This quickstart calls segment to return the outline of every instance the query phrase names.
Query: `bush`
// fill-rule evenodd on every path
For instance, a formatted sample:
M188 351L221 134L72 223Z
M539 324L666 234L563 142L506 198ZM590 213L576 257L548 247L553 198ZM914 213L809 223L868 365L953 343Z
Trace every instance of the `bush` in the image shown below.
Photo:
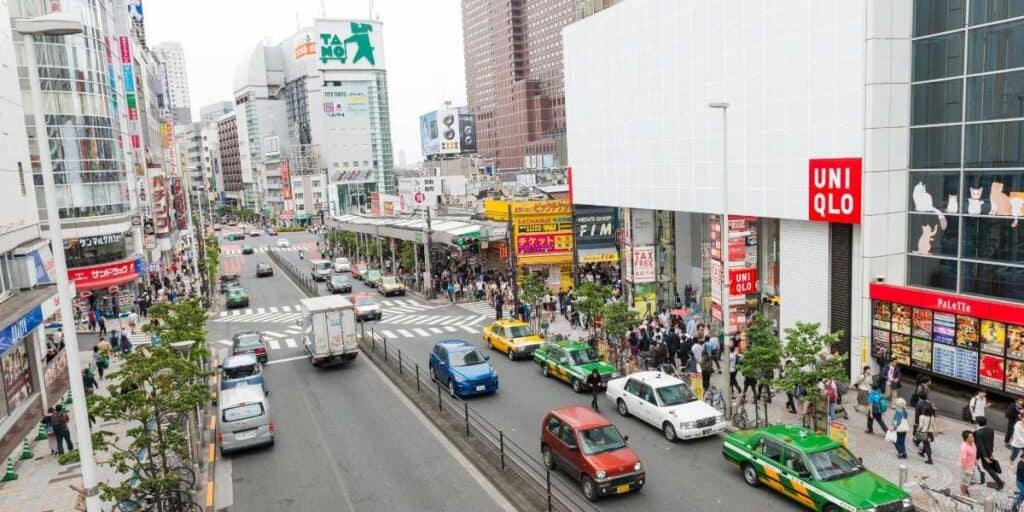
M58 461L60 465L66 465L75 463L79 462L80 457L78 449L73 449L59 456Z
M306 227L296 226L284 226L276 229L279 233L288 232L302 232L306 231Z

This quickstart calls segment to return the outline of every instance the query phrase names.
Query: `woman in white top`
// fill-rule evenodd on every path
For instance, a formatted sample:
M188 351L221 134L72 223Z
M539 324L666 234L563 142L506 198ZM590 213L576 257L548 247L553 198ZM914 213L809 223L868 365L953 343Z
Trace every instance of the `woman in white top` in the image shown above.
M969 401L969 407L975 423L977 423L977 419L986 415L986 408L988 407L987 398L987 392L984 390L979 390L975 396Z
M1018 416L1018 417L1010 443L1011 451L1010 461L1014 462L1020 454L1023 449L1024 451L1024 415Z
M867 410L868 404L868 394L870 393L873 377L870 365L865 365L863 368L862 374L852 383L857 390L857 403L856 408L859 410Z

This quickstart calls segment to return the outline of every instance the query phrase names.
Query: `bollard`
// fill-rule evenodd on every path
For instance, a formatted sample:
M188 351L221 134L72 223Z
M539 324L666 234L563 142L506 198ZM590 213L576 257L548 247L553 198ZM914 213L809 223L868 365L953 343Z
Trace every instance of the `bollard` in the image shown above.
M387 341L386 337L382 337L384 350L384 355L385 361L387 364L388 360L388 354Z
M421 391L420 384L419 367L417 362L415 365L415 376L416 380L417 392L418 393Z
M906 484L908 475L908 467L904 464L898 465L898 485L902 488Z
M464 401L464 409L465 427L466 437L470 437L470 427L468 411L468 403Z
M499 442L500 462L501 468L504 472L505 468L505 464L504 443L504 438L503 431L499 429Z
M41 423L38 430L36 437L36 441L40 441L48 439L47 438L47 436L45 428L43 424Z
M400 348L398 351L398 364L400 375L401 376L405 375L404 374L402 363L402 354Z
M32 459L35 456L29 442L28 438L25 438L23 442L23 450L21 454L21 459L24 460Z
M1 481L9 481L14 480L18 478L14 465L14 459L8 459L7 462L5 475L3 477Z

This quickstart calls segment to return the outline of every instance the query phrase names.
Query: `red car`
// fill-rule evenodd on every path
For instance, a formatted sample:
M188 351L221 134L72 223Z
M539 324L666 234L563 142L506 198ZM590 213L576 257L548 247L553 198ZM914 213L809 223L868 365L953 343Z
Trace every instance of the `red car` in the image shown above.
M593 501L601 496L639 491L645 483L646 475L639 457L626 443L628 436L623 436L612 423L601 415L585 407L575 406L552 411L545 416L541 426L541 451L545 465L552 470L559 468L580 482L582 492L588 500Z
M259 332L250 331L238 333L233 336L232 351L232 355L237 355L249 353L254 355L262 363L266 363L268 359L266 344L263 335Z

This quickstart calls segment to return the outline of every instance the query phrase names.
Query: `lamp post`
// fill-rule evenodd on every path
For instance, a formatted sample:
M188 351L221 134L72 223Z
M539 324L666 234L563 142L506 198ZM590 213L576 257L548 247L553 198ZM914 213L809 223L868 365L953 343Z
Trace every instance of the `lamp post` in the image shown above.
M722 345L727 358L727 367L730 363L732 342L729 334L730 312L730 295L729 246L728 195L727 126L727 111L729 104L725 102L714 102L709 104L709 108L722 110L722 161L723 165L722 184L722 215L720 225L721 238L720 238L722 270L721 306L723 327L722 332ZM732 394L730 381L724 388L724 408L726 421L730 421L732 413ZM731 379L731 368L727 368L730 374Z
M72 406L79 450L86 510L90 512L101 512L97 483L96 466L87 411L85 390L81 376L82 368L72 305L73 296L68 274L61 227L57 206L56 190L44 116L40 82L34 45L36 35L57 36L78 34L84 31L79 20L67 13L52 13L34 18L19 18L14 21L13 29L21 34L26 57L26 62L33 112L35 134L41 169L50 242L52 248L60 303L61 325L67 352L68 375L72 397Z

